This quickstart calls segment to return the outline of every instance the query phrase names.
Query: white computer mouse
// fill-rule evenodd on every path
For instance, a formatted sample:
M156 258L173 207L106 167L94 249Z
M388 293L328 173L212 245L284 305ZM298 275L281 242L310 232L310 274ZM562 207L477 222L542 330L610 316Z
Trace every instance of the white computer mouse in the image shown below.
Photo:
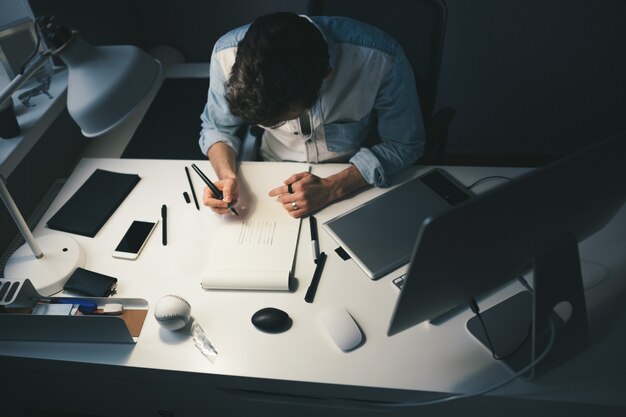
M360 344L362 340L362 332L353 318L345 308L336 306L331 306L325 308L317 314L317 319L321 326L326 332L332 341L343 351L348 351L354 348Z

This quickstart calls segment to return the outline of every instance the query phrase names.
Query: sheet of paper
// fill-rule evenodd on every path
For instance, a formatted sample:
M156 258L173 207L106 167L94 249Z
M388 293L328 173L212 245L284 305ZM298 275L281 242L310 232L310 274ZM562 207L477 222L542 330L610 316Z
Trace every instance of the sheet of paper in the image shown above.
M202 287L209 289L289 290L289 274L292 268L300 227L300 220L292 218L275 198L268 195L270 190L283 184L285 180L295 173L308 171L308 165L293 163L253 163L241 165L239 175L241 184L240 197L237 208L241 216L225 215L212 234L212 238L205 268L202 272Z

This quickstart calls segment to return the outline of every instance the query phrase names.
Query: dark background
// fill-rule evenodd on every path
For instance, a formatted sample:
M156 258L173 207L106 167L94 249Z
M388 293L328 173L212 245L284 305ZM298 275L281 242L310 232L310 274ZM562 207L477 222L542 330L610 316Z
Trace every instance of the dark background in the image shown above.
M470 157L481 161L522 164L526 158L531 162L565 154L626 127L626 2L622 0L443 0L449 11L437 97L435 107L451 107L457 112L451 123L446 151L448 158ZM147 50L158 45L170 45L181 51L188 62L208 62L214 41L228 30L250 21L260 14L281 10L306 13L310 3L305 0L181 0L177 1L165 0L29 0L36 14L56 14L78 29L87 40L95 44L132 43ZM412 1L342 0L357 9L364 3L379 3L383 29L401 25L412 25L416 20L414 16L397 12Z
M626 128L626 0L447 0L448 17L435 108L452 108L456 113L449 126L445 159L446 163L485 165L537 165L573 151ZM35 15L52 14L79 30L84 39L95 45L116 44L135 44L147 50L160 45L172 46L182 52L187 62L207 62L215 39L230 29L249 22L258 15L280 10L308 13L310 5L308 0L106 0L29 0ZM9 188L26 218L55 178L68 176L85 142L69 120L61 123L42 138L41 149L34 149L8 180ZM415 24L415 18L408 13L397 13L411 1L378 1L384 29ZM0 206L0 254L17 232L4 208ZM366 0L341 0L358 8Z

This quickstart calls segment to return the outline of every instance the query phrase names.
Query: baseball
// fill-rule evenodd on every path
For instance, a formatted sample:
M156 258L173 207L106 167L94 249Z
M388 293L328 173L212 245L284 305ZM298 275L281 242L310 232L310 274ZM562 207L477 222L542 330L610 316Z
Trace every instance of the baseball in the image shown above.
M165 328L169 330L177 330L183 328L189 321L191 314L191 306L186 300L181 297L174 295L167 295L160 298L155 306L154 315L157 321Z

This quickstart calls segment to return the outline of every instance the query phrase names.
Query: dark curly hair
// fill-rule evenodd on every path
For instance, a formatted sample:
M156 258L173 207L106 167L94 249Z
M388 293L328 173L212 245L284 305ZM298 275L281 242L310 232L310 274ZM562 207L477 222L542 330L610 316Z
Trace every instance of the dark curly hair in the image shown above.
M247 124L274 127L281 125L289 114L311 107L317 99L323 81L329 70L328 46L319 30L306 18L287 12L280 12L260 17L253 22L238 46L235 62L226 86L226 97L231 113L242 118Z

